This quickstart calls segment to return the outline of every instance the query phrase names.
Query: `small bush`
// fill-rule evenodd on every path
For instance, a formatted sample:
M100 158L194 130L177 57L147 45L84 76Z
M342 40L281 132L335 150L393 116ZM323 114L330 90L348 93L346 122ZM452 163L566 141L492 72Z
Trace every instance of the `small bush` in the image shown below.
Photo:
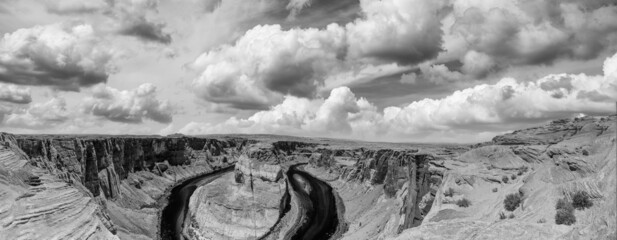
M546 221L546 219L542 218L538 220L537 223L545 223Z
M493 187L492 192L497 192L498 190L498 188L494 188Z
M586 156L590 155L589 154L588 150L584 149L583 151L582 149L582 155Z
M512 212L509 216L510 219L513 219L515 216Z
M506 216L504 212L500 212L499 216L501 220L506 219Z
M511 179L514 180L518 179L517 178L517 177L514 173L512 176L511 174Z
M510 211L514 211L519 206L521 202L521 198L520 194L516 193L507 195L504 201L504 206L506 210Z
M517 173L518 176L520 176L524 173L523 170L519 169Z
M502 178L502 182L504 183L508 183L509 180L507 176L503 176Z
M573 204L568 201L565 199L559 199L557 202L555 207L557 210L562 209L568 211L573 211L574 209Z
M464 198L462 199L461 199L456 202L457 206L461 207L465 207L465 208L470 206L471 204L471 203L468 199Z
M555 216L555 223L559 225L563 224L566 225L571 225L575 223L576 221L576 219L573 211L569 211L564 209L558 209Z
M454 190L452 188L448 188L444 193L444 196L448 197L452 197L454 194Z
M585 192L581 191L577 191L572 197L572 204L575 209L582 210L589 207L593 206L593 204L589 196L590 195Z

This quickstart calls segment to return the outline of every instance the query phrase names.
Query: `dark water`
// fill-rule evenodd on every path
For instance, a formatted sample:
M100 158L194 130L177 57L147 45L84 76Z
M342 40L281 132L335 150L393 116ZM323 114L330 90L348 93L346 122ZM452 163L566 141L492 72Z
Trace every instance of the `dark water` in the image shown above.
M336 231L339 224L337 214L335 198L331 187L326 183L295 167L291 167L287 173L289 181L293 190L298 193L301 206L306 209L307 219L292 237L292 240L322 240L329 239ZM163 209L161 219L161 239L166 240L182 240L182 228L187 211L190 198L197 187L210 183L212 181L233 170L233 166L228 168L212 173L193 178L173 188L169 197L168 205ZM281 202L281 206L283 210L280 217L289 210L289 195L285 194ZM303 184L308 184L312 190L308 193L304 190ZM302 182L296 180L294 176L302 179Z
M189 201L191 196L198 186L205 185L227 173L233 170L233 166L190 179L175 187L171 191L167 206L163 209L161 219L161 239L166 240L179 240L183 239L182 234L182 227L188 209Z
M332 189L329 185L305 172L297 169L295 166L290 168L287 174L293 188L299 195L301 204L307 211L307 219L297 232L292 237L293 240L316 240L329 239L336 231L339 224L337 214L335 198ZM304 189L303 184L308 184L311 190L308 194ZM304 183L299 181L294 177L299 177L303 179Z

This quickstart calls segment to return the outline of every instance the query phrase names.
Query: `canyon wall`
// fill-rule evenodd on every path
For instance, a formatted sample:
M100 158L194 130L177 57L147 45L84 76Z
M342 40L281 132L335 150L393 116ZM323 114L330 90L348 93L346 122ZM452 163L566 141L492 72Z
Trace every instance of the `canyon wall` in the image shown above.
M615 237L616 195L613 189L616 184L615 137L615 115L606 118L592 117L554 121L544 126L516 131L496 137L490 142L473 145L425 145L352 142L335 140L292 139L288 137L270 136L266 139L255 136L207 138L186 137L29 136L0 135L0 221L4 227L0 230L0 239L29 239L42 237L37 229L46 229L46 235L59 238L154 239L158 237L159 211L165 204L166 191L183 180L235 164L235 171L197 189L190 200L185 236L209 238L252 239L278 239L289 237L304 219L304 211L285 174L291 165L304 164L302 169L332 186L341 223L347 231L336 234L342 239L397 239L424 238L433 239L500 238L517 235L522 239L536 238L551 239L610 239ZM570 199L579 190L591 196L593 207L576 212L576 223L568 226L555 224L555 203L559 198ZM503 201L508 194L522 195L522 204L513 211L504 210Z
M609 117L587 117L554 121L543 126L520 130L495 137L491 142L477 145L453 160L443 162L443 166L448 169L445 174L440 189L437 193L432 207L420 226L403 231L396 239L505 239L616 239L617 202L615 190L617 173L616 138L616 116ZM593 206L572 211L575 221L572 225L558 224L556 204L560 198L570 202L574 193L582 193L588 196ZM505 200L508 195L520 196L521 203L512 210L505 208ZM469 204L459 204L463 199Z
M107 232L125 239L157 239L159 221L158 216L160 208L165 204L164 192L182 180L233 165L242 148L249 143L247 140L234 138L222 140L199 138L124 137L58 136L16 136L2 133L3 152L14 156L20 164L13 168L30 176L21 183L27 183L31 178L44 179L39 187L52 192L52 186L69 192L63 201L84 201L86 206L92 208L88 214L80 219L72 219L75 225L81 222L100 222L100 226L92 227L93 231L107 236ZM32 214L31 218L47 218L45 216L56 216L67 221L71 221L70 215L65 215L67 211L51 212L40 211ZM37 228L28 222L20 229L4 229L1 233L18 232L27 232ZM27 195L19 199L13 199L18 203L27 203L37 198L42 206L46 200ZM52 199L58 190L52 193L39 193L43 197ZM10 189L14 187L7 182L5 188ZM8 217L3 221L13 221L17 221ZM28 238L29 234L17 237Z

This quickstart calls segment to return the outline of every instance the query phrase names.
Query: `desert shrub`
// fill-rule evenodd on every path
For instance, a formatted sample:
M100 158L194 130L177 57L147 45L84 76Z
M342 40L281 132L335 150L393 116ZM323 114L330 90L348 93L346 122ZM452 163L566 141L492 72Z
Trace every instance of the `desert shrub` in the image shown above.
M518 170L517 175L520 176L524 173L523 170Z
M538 220L537 223L545 223L546 221L546 219L544 218L542 218Z
M498 188L494 188L493 187L492 192L497 192L498 190Z
M454 194L454 190L452 188L448 188L444 193L444 196L448 197L452 197Z
M590 195L585 192L581 191L577 191L572 197L572 204L575 209L582 210L589 207L593 206L593 204L589 196Z
M514 211L519 206L521 202L521 198L520 194L516 193L507 195L504 201L504 206L506 210L510 211Z
M555 208L558 210L561 209L569 211L573 211L574 209L573 204L568 201L565 199L559 199L556 204Z
M511 174L511 179L514 180L518 179L517 178L517 177L514 173L512 176Z
M512 212L509 216L510 219L513 219L515 216Z
M574 208L573 204L565 199L559 199L556 204L556 207L555 205L557 211L555 217L555 223L558 224L562 224L569 225L574 224L576 220L574 214Z
M461 207L465 207L465 208L471 205L471 203L468 199L464 198L462 199L461 199L456 202L457 206Z
M576 222L576 219L573 211L569 211L565 209L558 209L555 216L555 223L559 225L563 224L566 225L570 225Z
M588 156L589 154L588 150L584 149L583 151L582 149L582 153L584 156Z
M507 176L503 176L502 178L502 182L504 183L508 183L509 180Z
M499 216L501 220L506 219L506 216L504 212L500 212Z

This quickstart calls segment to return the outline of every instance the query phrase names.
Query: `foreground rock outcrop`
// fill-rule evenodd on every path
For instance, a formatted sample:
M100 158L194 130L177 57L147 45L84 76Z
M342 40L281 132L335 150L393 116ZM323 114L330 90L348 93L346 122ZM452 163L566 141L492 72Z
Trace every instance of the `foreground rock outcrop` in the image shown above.
M43 169L29 164L28 157L18 146L14 136L7 134L0 134L0 221L1 225L0 239L45 239L49 238L64 239L83 239L88 238L111 239L117 239L116 232L108 217L94 198L86 191L82 190L63 179L62 175L55 175Z
M615 191L617 174L616 169L615 141L616 133L615 116L605 118L591 117L554 121L544 126L516 131L510 134L495 137L491 143L481 145L444 164L448 170L430 212L426 215L424 223L417 227L404 231L397 239L421 238L426 239L498 239L502 238L515 239L615 239L617 212ZM557 200L563 198L570 201L575 192L583 192L589 195L594 205L588 209L574 211L576 222L572 225L557 225L555 220ZM522 204L513 211L504 210L504 200L508 194L517 194L522 196ZM468 208L455 205L456 201L463 198L468 199L471 204ZM445 194L448 189L454 190L451 194Z

